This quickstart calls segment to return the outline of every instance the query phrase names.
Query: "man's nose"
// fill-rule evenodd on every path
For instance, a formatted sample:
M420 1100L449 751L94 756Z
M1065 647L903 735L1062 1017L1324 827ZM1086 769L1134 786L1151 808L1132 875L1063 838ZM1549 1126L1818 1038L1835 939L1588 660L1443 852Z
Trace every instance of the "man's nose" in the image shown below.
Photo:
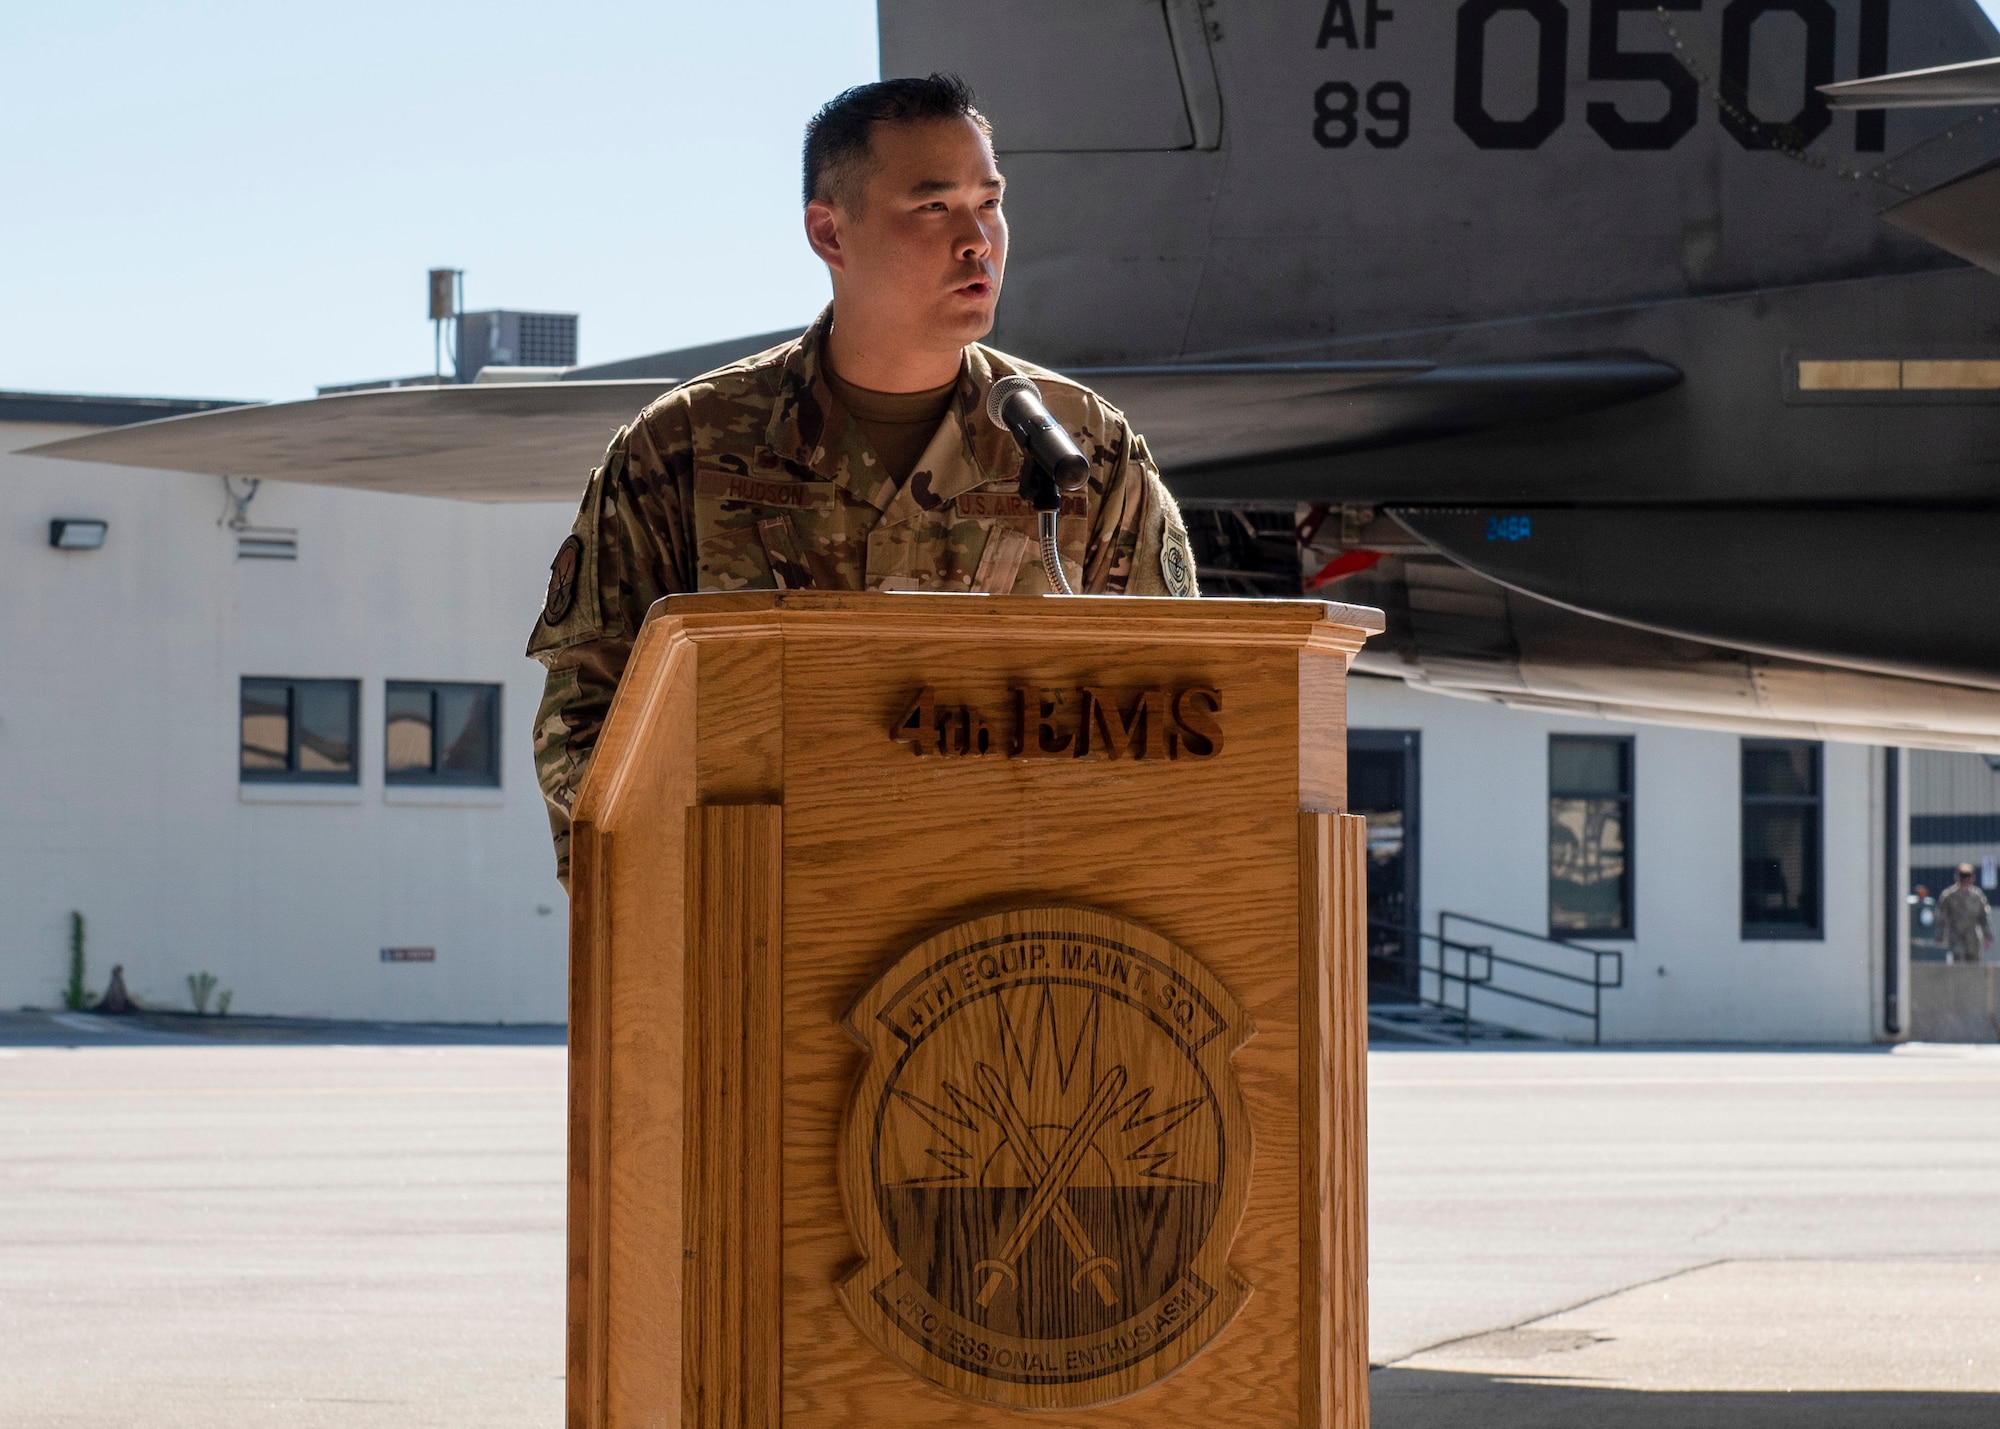
M968 215L962 230L956 237L954 251L962 259L982 259L991 251L991 239L975 215Z

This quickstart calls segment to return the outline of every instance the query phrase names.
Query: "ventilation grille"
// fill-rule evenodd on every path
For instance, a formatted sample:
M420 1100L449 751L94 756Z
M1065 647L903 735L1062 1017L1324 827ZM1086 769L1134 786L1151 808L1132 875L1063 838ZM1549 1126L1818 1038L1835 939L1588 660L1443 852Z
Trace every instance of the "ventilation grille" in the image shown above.
M237 530L237 559L242 560L276 560L295 561L298 554L298 534L295 528L276 528L242 527Z
M572 314L544 313L520 313L516 366L566 367L575 365L577 346L577 316Z
M459 382L472 382L485 367L568 367L576 364L578 319L576 314L506 310L492 310L459 315L456 372Z

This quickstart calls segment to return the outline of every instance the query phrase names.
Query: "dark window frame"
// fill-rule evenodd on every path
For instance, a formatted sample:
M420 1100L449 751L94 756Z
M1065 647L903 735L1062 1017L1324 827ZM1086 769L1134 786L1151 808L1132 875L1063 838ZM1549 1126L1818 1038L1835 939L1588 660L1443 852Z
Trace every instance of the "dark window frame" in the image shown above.
M401 787L501 788L502 753L501 734L504 685L498 682L392 679L385 682L383 710L384 718L383 774L386 786ZM486 739L491 761L487 769L476 771L439 769L438 694L445 690L472 690L488 692ZM391 770L389 766L389 724L396 695L417 692L427 693L430 701L431 768Z
M1739 785L1739 933L1741 941L1825 941L1825 795L1824 742L1818 741L1744 737L1740 742L1738 765ZM1750 858L1750 819L1746 816L1752 807L1797 807L1811 810L1804 855L1809 865L1802 882L1811 890L1811 921L1804 923L1762 923L1751 921L1746 904L1745 872ZM1744 774L1750 752L1759 748L1806 748L1811 754L1812 791L1807 794L1750 794Z
M1370 999L1396 1000L1398 992L1414 998L1420 993L1421 939L1421 838L1422 730L1405 728L1349 727L1348 751L1388 753L1401 757L1404 806L1402 832L1404 936L1396 941L1405 976L1399 984L1385 984L1381 975L1392 970L1382 967L1390 941L1381 929L1371 925L1367 931ZM1352 801L1352 778L1350 761L1349 792Z
M350 786L359 785L362 760L359 679L279 676L271 675L244 675L239 677L238 720L239 750L239 784L302 784ZM348 770L304 770L300 768L300 721L298 717L298 694L301 686L342 688L347 695L350 754ZM244 740L244 701L252 684L285 686L286 764L283 769L251 768L244 762L248 747Z
M1621 880L1621 925L1615 929L1576 929L1557 926L1553 878L1549 878L1547 916L1548 937L1558 940L1589 939L1636 940L1636 746L1633 734L1609 735L1550 732L1548 739L1546 834L1553 836L1553 806L1559 798L1620 802L1624 868ZM1559 743L1611 745L1620 751L1623 790L1617 793L1558 787L1555 776L1555 755ZM1545 846L1544 863L1549 863Z

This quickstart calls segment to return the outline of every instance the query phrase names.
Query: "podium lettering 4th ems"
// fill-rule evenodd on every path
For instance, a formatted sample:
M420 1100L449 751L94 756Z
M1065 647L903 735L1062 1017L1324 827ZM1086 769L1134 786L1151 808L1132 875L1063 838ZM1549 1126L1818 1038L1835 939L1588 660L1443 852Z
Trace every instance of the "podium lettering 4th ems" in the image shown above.
M1012 690L1005 712L995 715L970 704L939 703L932 686L923 687L890 725L889 739L909 745L918 756L1066 759L1208 760L1221 752L1224 740L1221 724L1222 696L1215 687L1156 688L1122 692L1100 687L1018 687Z

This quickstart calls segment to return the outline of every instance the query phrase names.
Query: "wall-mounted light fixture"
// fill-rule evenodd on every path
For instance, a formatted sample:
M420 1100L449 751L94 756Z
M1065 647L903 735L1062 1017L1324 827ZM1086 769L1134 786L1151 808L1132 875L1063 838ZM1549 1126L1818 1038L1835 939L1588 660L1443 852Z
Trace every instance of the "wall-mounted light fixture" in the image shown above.
M102 519L55 518L50 521L49 534L49 546L61 550L96 550L103 546L109 524Z

